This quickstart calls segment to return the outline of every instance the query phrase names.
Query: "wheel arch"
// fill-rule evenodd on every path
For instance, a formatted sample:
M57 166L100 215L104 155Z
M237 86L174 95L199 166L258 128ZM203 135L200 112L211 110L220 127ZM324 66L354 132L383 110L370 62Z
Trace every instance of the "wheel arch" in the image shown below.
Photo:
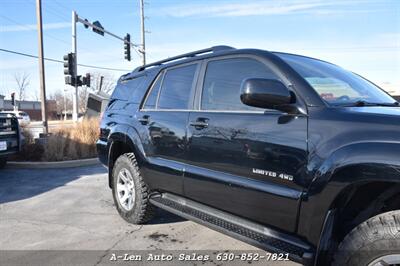
M396 182L385 180L369 180L350 184L342 189L337 195L331 204L325 218L322 228L317 247L316 261L316 265L325 265L332 260L333 253L339 244L350 231L357 226L372 217L379 214L394 210L400 209L400 182Z
M112 171L115 162L117 158L121 155L125 153L134 152L138 165L140 166L145 163L146 159L145 155L144 150L139 137L136 131L132 128L128 128L125 133L117 132L110 135L109 139L109 143L108 168L108 179L109 187L112 188Z

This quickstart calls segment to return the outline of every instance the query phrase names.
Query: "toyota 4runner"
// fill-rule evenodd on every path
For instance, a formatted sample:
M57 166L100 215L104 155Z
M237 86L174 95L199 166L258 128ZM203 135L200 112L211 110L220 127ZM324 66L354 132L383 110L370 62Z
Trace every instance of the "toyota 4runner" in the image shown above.
M398 103L384 91L360 76L327 62L298 55L252 49L236 49L225 46L216 46L142 66L120 78L101 121L100 135L97 145L99 159L109 168L109 183L118 212L127 222L141 224L150 220L156 206L219 231L268 251L288 254L290 259L308 265L383 265L400 264L400 108Z

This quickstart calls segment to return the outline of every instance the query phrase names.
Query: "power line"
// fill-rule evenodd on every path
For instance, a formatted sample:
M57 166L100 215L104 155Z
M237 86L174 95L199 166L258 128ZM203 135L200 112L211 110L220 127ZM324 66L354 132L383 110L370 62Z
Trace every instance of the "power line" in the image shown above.
M0 14L0 18L1 17L6 20L27 29L32 30L32 28L24 24L18 22L8 17L3 15L4 14ZM67 41L63 40L53 36L54 35L47 34L49 33L44 33L45 36L53 39L66 44L70 45Z
M122 69L112 68L96 66L92 65L82 64L76 64L82 67L107 70L116 71L130 72L132 70ZM0 51L14 54L28 57L33 58L38 58L38 56L34 55L11 50L0 48ZM44 58L44 60L59 63L65 63L61 60L59 60L51 58Z
M13 23L29 30L33 30L33 28L30 27L15 20L3 15L4 14L0 14L0 18L1 17L6 20L7 20L12 23ZM59 42L65 44L69 46L71 45L70 42L67 41L63 39L61 39L50 34L46 32L43 32L44 36L50 38ZM80 49L87 52L92 52L92 51L83 47L83 48L81 47ZM34 29L35 31L36 29L36 28Z
M48 5L44 6L43 4L43 8L48 12L52 14L52 15L57 17L60 18L65 21L69 21L69 18L65 16L60 14L59 12L52 8L48 8L50 7ZM26 0L24 1L30 4L35 5L35 3L28 0Z
M63 15L62 15L57 11L53 8L47 5L48 6L44 6L44 7L46 11L51 13L52 15L62 19L63 20L67 22L69 22L69 18L67 16Z
M33 30L33 29L33 28L19 22L13 19L2 14L0 14L0 17L14 24L22 27L29 30ZM71 45L71 43L63 39L61 39L50 34L46 32L43 32L44 36L52 39L69 46ZM80 47L79 49L84 51L87 52L92 53L93 51L88 49L85 47ZM139 56L139 57L141 56L139 52L135 49L134 50ZM114 58L114 56L105 56L108 58ZM36 30L36 28L34 29L35 30Z
M71 8L70 8L63 4L55 0L53 0L52 3L54 3L64 9L68 11L69 12L71 12Z

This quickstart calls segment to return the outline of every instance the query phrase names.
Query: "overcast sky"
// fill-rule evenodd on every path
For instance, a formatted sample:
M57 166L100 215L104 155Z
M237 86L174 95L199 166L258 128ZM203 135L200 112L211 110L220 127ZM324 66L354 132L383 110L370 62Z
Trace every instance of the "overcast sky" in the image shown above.
M146 39L149 62L193 50L222 44L242 48L260 48L266 50L292 52L319 58L335 63L355 72L379 84L385 83L400 84L400 0L376 0L335 1L325 0L264 1L258 0L225 1L207 0L197 1L147 0L145 5L147 34ZM45 57L62 60L63 55L71 51L71 10L76 10L78 15L91 21L99 20L107 30L122 36L129 32L133 42L140 42L139 0L43 0L43 16ZM0 0L0 48L36 55L38 54L35 6L35 0ZM108 36L102 37L78 24L78 63L121 69L125 70L109 72L116 78L139 65L141 59L132 51L132 62L124 60L123 43ZM14 80L15 73L26 73L30 75L30 84L27 95L31 98L36 98L39 86L37 60L5 53L0 50L0 94L5 94L9 99L9 93L15 90L16 84ZM46 62L46 82L49 93L67 88L64 84L63 67L60 63ZM99 70L79 67L78 73L99 72Z

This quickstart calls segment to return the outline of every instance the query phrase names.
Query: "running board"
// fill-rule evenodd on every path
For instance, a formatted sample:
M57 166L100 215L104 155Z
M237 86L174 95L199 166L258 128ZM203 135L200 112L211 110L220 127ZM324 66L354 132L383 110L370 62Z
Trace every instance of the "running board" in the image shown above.
M311 246L297 238L268 228L261 225L213 208L182 197L167 193L161 194L153 194L150 198L150 202L154 205L177 215L193 221L230 236L257 247L261 249L276 253L288 253L291 260L310 266L313 262L314 252Z

